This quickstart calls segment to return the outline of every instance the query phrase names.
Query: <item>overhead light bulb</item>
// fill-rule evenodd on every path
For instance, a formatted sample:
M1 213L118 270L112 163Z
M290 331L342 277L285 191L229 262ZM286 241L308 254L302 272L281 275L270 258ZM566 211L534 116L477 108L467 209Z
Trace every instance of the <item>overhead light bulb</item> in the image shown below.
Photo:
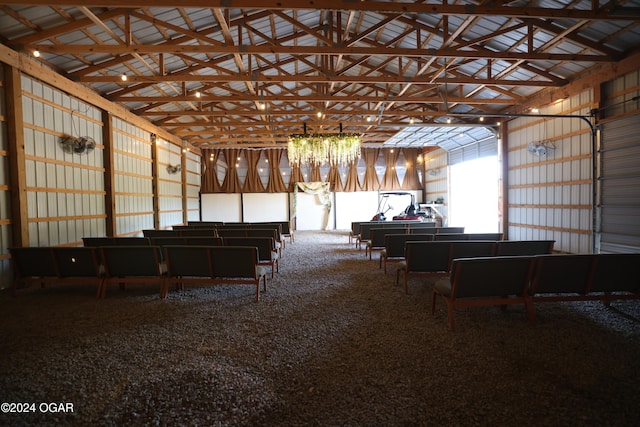
M128 79L127 75L125 74L124 73L121 77L122 82L123 81L127 81Z
M201 93L200 91L196 91L195 94L196 97L199 98L201 97Z
M411 123L409 124L414 124L414 119L415 118L411 117L409 122Z
M38 50L34 50L33 52L33 56L37 58L40 57L40 52Z

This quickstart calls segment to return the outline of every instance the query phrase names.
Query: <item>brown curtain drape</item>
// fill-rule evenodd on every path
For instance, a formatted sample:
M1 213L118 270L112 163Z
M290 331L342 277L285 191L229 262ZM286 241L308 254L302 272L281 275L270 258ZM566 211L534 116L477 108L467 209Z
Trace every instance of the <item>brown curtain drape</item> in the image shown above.
M386 149L382 151L386 164L385 169L385 173L381 185L381 189L386 190L397 190L401 188L400 184L395 167L400 153L400 149Z
M304 178L299 164L291 164L291 175L290 179L289 186L288 185L289 192L294 192L295 188L297 182L304 182Z
M338 165L331 165L329 172L327 176L326 182L329 183L331 192L340 192L343 188Z
M225 160L227 164L227 172L221 186L221 192L230 193L241 193L242 189L237 172L236 164L237 158L240 153L240 149L225 149L224 152Z
M321 182L322 180L321 176L320 165L318 164L313 164L311 167L311 176L309 182Z
M350 162L348 166L348 170L346 180L343 191L348 192L354 192L360 190L360 185L358 181L358 174L357 169L358 159Z
M402 184L402 189L407 190L418 190L422 188L419 177L418 170L418 163L417 159L422 149L414 148L403 148L402 150L406 163L406 172Z
M375 165L379 155L379 149L375 148L361 148L361 155L364 160L366 166L365 173L361 187L363 191L376 191L380 189L380 183L376 174Z
M287 192L287 187L282 178L282 174L280 170L280 164L282 156L285 150L283 149L269 149L265 151L265 156L269 163L269 179L265 190L270 193ZM292 180L293 178L293 168L292 170Z
M246 149L243 150L247 164L247 173L243 188L243 193L253 193L264 192L264 187L260 179L258 172L258 165L262 150L254 150Z
M203 158L202 162L206 165L201 180L201 193L217 193L221 191L221 186L217 176L217 170L216 166L220 152L220 149L215 149L211 150L205 150L203 153Z

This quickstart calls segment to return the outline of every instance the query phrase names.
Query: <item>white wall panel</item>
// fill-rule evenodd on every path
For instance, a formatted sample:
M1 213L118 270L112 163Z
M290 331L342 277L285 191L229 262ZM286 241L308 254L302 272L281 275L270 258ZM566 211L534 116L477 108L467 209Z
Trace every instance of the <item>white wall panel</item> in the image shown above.
M288 221L289 216L288 193L244 193L242 196L242 206L243 218L245 222L278 221Z
M139 235L143 229L154 229L153 201L152 146L150 132L144 130L121 119L114 117L113 122L114 161L115 187L114 193L115 199L116 235Z
M83 231L88 227L84 224L96 223L96 216L104 218L104 191L100 111L78 100L73 100L65 93L24 76L22 76L25 147L25 176L27 185L28 221L37 221L37 225L28 227L36 233L30 239L30 245L51 245L79 243L78 230ZM80 153L69 153L63 150L59 143L62 136L88 136L96 141L95 149ZM76 224L70 227L69 222Z
M212 193L208 194L202 194L201 202L202 204L202 221L212 221L235 222L242 221L241 195L238 193Z
M591 146L590 129L583 120L562 118L532 118L513 119L507 123L508 139L508 220L508 238L513 239L546 238L550 236L557 241L554 249L565 252L582 253L591 252L592 195L591 176ZM591 101L591 90L585 93L545 107L540 112L546 114L576 114L575 110L581 108L588 112L590 106L579 103ZM544 157L536 157L527 151L528 142L536 142L549 139L557 148Z

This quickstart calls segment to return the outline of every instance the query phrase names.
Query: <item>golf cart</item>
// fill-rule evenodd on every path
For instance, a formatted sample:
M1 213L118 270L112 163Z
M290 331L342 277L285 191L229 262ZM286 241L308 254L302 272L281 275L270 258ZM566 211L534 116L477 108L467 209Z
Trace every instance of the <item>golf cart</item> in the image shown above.
M397 215L392 218L394 220L418 220L423 221L428 220L427 212L420 210L420 206L415 201L415 194L408 192L381 192L379 195L379 201L376 216L375 214L371 221L385 221L387 220L385 215L389 210L394 208L389 203L389 199L393 196L410 196L410 203L401 214Z

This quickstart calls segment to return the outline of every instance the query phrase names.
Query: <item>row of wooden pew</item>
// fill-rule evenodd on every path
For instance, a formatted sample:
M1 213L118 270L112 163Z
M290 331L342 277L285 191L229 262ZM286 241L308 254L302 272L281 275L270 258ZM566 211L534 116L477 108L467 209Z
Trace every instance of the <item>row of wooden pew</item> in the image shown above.
M409 293L408 286L408 278L413 275L444 276L448 275L454 260L458 258L503 256L517 256L547 254L552 254L554 240L454 240L452 241L406 241L404 247L404 256L396 258L399 262L396 272L396 285L398 285L402 274L404 281L404 287L405 293ZM389 252L385 262L389 262Z
M122 287L128 283L155 283L159 285L160 298L166 298L170 285L180 288L186 283L219 284L239 284L256 286L256 301L260 300L260 285L262 281L264 292L267 288L267 268L260 263L257 246L163 245L132 245L122 244L118 246L48 247L31 247L9 248L15 272L15 279L12 287L14 292L20 284L39 283L43 286L49 283L66 283L70 282L97 285L97 297L105 297L109 285L117 283Z
M172 230L182 232L185 234L196 235L197 231L210 230L215 230L216 235L223 235L217 231L222 230L259 229L276 228L279 240L285 245L285 238L289 238L290 243L294 241L294 233L289 221L276 221L254 222L222 222L200 221L190 221L186 224L182 225L176 225L172 226Z
M223 237L227 238L234 237L268 237L272 238L277 248L279 254L282 255L282 250L285 246L285 239L281 232L281 225L273 224L271 225L264 225L258 228L248 225L244 227L238 226L231 228L224 227L218 228L199 227L191 228L187 228L180 226L174 226L174 229L146 229L142 230L143 236L147 238L153 239L174 238L178 237L183 238L202 238Z
M640 253L632 254L551 254L528 256L511 256L464 258L454 259L448 277L440 279L435 283L432 293L432 314L434 314L436 301L439 296L446 300L448 311L448 321L451 331L455 330L454 309L460 307L519 304L525 305L530 324L535 322L535 303L559 301L601 301L606 305L615 300L636 299L640 298Z
M260 265L267 265L271 267L271 277L274 278L274 270L278 271L279 267L280 249L273 237L258 235L250 237L228 237L182 236L172 233L168 233L157 237L84 237L83 242L84 246L102 247L103 246L130 246L135 245L139 246L152 245L161 247L165 246L188 245L211 246L250 246L257 247L258 251L258 259Z
M464 233L464 227L437 227L435 222L424 222L416 220L400 220L396 221L368 221L352 222L349 237L349 243L355 240L356 247L361 248L362 244L371 239L370 232L373 229L397 229L404 230L405 233L414 234L427 234L450 233Z
M386 228L382 229L372 229L370 233L370 240L367 241L365 247L365 257L368 253L369 259L372 259L372 252L375 250L381 250L385 255L391 253L393 258L395 252L393 248L402 245L402 252L405 241L434 241L471 240L491 240L495 241L503 239L503 233L449 233L427 234L414 234L402 233L403 229ZM395 236L390 239L386 236Z

